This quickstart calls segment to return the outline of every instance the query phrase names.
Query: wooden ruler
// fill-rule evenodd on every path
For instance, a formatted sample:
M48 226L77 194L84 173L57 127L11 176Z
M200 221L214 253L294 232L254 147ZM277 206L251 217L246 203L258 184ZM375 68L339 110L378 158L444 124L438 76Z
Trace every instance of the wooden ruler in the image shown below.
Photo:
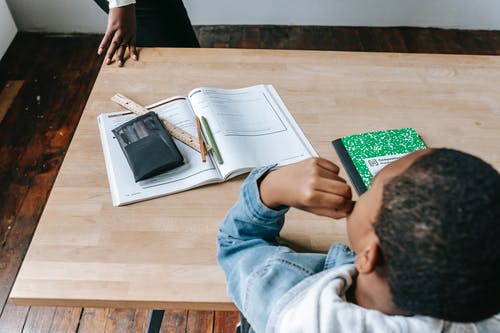
M198 139L180 128L167 121L168 120L161 119L165 127L170 134L174 137L197 151L201 153L201 149L200 144ZM150 110L135 102L125 96L121 94L117 93L110 99L114 102L120 105L130 111L138 115L142 115L146 113L150 112ZM205 143L208 152L212 148Z

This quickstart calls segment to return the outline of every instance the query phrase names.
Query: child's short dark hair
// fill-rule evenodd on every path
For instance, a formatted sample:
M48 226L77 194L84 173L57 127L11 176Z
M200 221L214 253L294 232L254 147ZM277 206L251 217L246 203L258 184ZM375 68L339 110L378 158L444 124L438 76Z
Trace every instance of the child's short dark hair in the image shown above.
M429 153L420 157L404 172L390 180L384 187L382 205L375 224L375 232L379 238L382 255L381 270L387 275L393 302L400 309L414 314L425 315L452 321L463 322L479 321L500 312L500 175L493 167L478 158L462 152L446 149L434 149Z

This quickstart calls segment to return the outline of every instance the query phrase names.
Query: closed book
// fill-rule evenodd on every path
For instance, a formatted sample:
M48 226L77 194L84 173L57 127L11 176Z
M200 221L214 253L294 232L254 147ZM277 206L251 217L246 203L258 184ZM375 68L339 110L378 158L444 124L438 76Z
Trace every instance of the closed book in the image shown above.
M359 195L363 193L369 188L371 179L385 166L406 155L417 150L426 148L425 144L417 133L413 128L401 128L356 134L336 139L332 143L354 187Z

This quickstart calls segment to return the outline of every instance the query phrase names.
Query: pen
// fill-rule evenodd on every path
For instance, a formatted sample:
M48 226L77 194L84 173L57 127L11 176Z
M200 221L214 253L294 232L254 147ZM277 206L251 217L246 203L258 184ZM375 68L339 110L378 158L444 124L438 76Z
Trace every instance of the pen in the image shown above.
M218 148L215 141L207 121L205 117L201 115L201 121L204 127L213 150L215 156L219 164L223 164L223 161Z
M201 158L202 158L202 162L206 162L206 148L202 137L201 126L199 118L196 115L195 118L198 136L200 148Z

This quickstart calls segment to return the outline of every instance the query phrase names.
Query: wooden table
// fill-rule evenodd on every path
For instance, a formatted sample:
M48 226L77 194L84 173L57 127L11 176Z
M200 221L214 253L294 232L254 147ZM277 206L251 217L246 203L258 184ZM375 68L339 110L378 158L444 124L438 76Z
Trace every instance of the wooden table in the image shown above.
M233 88L263 83L273 84L320 156L339 162L329 141L341 136L373 130L406 127L414 127L428 145L457 148L478 155L500 169L500 57L292 51L205 49L143 49L140 62L127 62L126 67L104 66L101 70L10 296L15 304L209 309L214 310L235 309L226 293L223 271L217 266L215 239L220 222L237 197L242 178L124 207L112 207L96 119L98 114L120 110L109 98L119 91L144 105L173 95L186 94L190 89L201 86ZM325 251L333 241L346 242L345 221L332 221L292 209L282 236L314 251Z

